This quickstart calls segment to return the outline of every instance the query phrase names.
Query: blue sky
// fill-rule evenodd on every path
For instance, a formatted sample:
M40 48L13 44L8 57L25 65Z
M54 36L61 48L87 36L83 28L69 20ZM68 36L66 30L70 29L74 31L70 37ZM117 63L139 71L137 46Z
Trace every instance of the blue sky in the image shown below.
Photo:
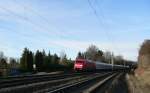
M98 18L94 13L93 9L89 6L88 0L0 0L0 51L4 52L6 56L13 57L20 57L24 47L28 47L30 50L35 51L38 49L42 50L43 48L47 51L51 50L51 53L55 53L59 54L61 51L65 51L67 55L73 59L76 57L78 51L85 51L89 45L94 44L98 46L101 50L106 51L113 51L116 56L120 54L124 56L124 58L132 60L137 60L138 51L141 44L145 39L149 39L150 35L150 1L148 0L89 0L96 11Z

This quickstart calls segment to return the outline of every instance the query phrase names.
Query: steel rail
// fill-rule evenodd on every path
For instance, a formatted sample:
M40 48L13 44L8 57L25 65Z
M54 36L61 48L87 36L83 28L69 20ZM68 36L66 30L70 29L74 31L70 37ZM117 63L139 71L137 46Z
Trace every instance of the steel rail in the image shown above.
M71 74L67 74L53 75L46 75L40 76L42 75L35 77L36 76L31 77L19 78L18 80L18 78L10 80L4 80L0 81L0 88L4 88L9 87L22 85L29 84L33 83L46 81L53 80L64 79L62 78L72 77L80 75L84 75L80 73L73 73Z
M94 81L95 79L104 77L109 75L113 73L106 73L104 74L100 74L102 75L95 76L88 78L85 79L80 81L75 82L70 84L66 84L62 86L59 86L54 89L52 89L48 92L46 93L59 93L60 91L60 93L64 92L65 93L66 90L67 92L67 89L74 87L79 86L83 84L84 84Z
M88 75L86 74L87 75L83 75L74 77L70 77L62 79L58 79L50 81L39 82L37 83L29 84L25 85L17 86L6 88L0 89L0 93L19 93L23 92L26 93L38 91L43 90L43 89L51 87L51 88L55 87L59 85L61 85L65 83L74 81L74 82L83 78L87 78Z
M114 74L113 74L110 76L105 78L97 83L93 86L83 91L83 93L95 93L97 89L101 86L102 86L107 82L113 78L118 74L116 73Z

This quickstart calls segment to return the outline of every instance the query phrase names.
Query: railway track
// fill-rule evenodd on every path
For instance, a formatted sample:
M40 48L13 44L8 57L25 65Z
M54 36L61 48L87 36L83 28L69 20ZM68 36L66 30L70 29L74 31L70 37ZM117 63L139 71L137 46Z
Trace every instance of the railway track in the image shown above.
M48 90L50 91L46 93L95 93L98 88L113 78L117 75L119 74L117 73L113 73L115 74L109 73L105 73L107 74L97 75L89 78L83 79L83 80L68 84L65 84L61 86L58 86L54 89Z
M78 73L72 75L64 76L60 75L60 76L54 78L52 75L49 80L43 79L43 80L36 82L29 83L29 82L26 84L14 86L9 87L5 87L1 89L0 88L0 93L97 93L96 91L101 87L105 85L106 82L108 82L120 74L121 73L111 72L103 73L88 73L84 74ZM37 78L40 80L39 77ZM99 92L102 93L104 92ZM45 78L44 76L43 78ZM53 78L51 78L52 76Z
M61 71L63 72L56 72L46 73L42 74L44 73L40 74L37 74L39 73L35 74L25 75L11 76L5 77L0 77L0 80L6 80L10 79L8 80L18 78L31 77L41 76L46 75L52 75L63 74L65 72Z
M41 77L36 77L35 79L35 77L16 79L11 80L7 80L1 81L0 87L1 85L0 92L1 93L27 93L36 91L40 91L44 89L45 92L46 88L53 88L59 85L60 85L70 82L74 82L80 80L84 78L88 78L86 77L91 76L95 74L87 73L74 73L72 74L57 75L51 76L45 76L45 75Z
M81 75L85 75L88 73L81 74L83 73L68 73L66 74L61 74L47 75L37 75L22 77L17 77L9 79L4 79L0 81L0 88L14 87L15 86L24 85L33 83L42 82L46 81L53 80L63 79L64 78L77 76Z
M116 73L113 73L115 74L106 74L95 76L94 77L85 79L86 80L79 81L75 83L70 84L66 85L68 84L55 88L57 89L54 89L46 93L96 93L97 90L106 83L113 79L114 78L118 75L120 74ZM102 93L101 91L100 93Z

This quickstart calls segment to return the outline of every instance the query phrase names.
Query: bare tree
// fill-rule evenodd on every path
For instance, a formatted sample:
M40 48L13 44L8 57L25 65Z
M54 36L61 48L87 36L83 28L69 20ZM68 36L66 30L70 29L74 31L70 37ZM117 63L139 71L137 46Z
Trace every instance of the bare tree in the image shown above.
M63 51L61 51L60 54L60 62L64 60L66 57L66 53Z
M104 58L106 62L111 63L111 61L112 55L110 51L106 51L104 54Z
M4 54L1 50L0 52L0 61L3 57L4 59Z
M87 49L85 53L86 58L92 60L96 61L100 61L102 58L103 52L101 50L100 51L98 47L94 45L90 45Z
M119 55L114 58L119 61L123 60L123 56Z
M87 49L85 53L87 59L94 60L95 60L95 56L96 56L98 49L99 51L98 47L97 47L94 45L90 45Z
M115 64L121 65L125 65L125 63L123 62L125 62L122 55L117 55L119 56L115 56Z

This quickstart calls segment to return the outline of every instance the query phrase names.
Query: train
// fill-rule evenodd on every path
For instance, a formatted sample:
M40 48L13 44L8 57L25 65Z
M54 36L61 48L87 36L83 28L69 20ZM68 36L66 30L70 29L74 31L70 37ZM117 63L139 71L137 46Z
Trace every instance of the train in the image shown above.
M129 69L129 66L118 65L114 65L106 63L99 61L94 61L86 59L79 59L79 58L75 60L74 65L74 71L107 71L114 70L114 71L118 70L122 70Z

